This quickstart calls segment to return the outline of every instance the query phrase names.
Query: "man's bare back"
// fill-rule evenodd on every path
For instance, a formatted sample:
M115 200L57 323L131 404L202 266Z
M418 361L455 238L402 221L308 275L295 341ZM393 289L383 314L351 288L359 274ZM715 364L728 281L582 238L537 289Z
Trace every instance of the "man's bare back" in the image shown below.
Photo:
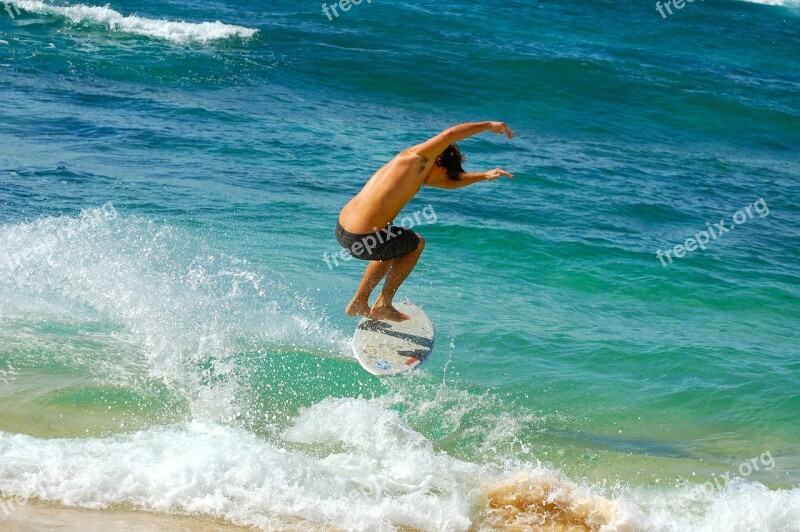
M515 133L502 122L478 122L454 126L425 142L402 151L373 175L358 194L345 205L340 214L337 227L337 239L354 257L370 261L356 295L347 307L347 314L402 322L409 317L393 308L392 300L397 290L413 269L424 248L425 240L411 231L398 229L397 233L406 232L401 243L396 240L389 244L394 236L390 224L424 184L432 187L452 189L503 176L514 177L500 168L480 173L465 173L461 167L462 156L455 143L486 130L512 138ZM371 293L384 276L386 281L377 302L370 308L368 301Z
M404 207L416 194L420 189L425 176L433 162L406 149L395 157L375 173L368 181L363 188L342 210L338 221L350 232L361 234L372 232L391 223Z

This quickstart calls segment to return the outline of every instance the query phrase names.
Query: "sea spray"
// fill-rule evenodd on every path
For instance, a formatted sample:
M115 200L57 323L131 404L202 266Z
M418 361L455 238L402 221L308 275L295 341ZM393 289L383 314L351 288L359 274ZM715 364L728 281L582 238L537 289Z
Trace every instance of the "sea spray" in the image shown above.
M115 336L133 346L146 361L150 378L159 379L185 398L195 417L232 422L257 413L250 405L251 396L244 382L247 368L235 363L253 330L269 342L309 346L339 354L346 352L346 340L333 331L323 331L321 321L304 315L293 295L270 280L270 272L254 272L246 261L222 255L180 229L135 216L121 216L112 206L84 210L79 217L50 217L27 223L0 226L0 285L0 291L27 292L28 298L11 297L3 310L6 314L25 305L44 316L50 301L58 301L61 307L81 313L87 307L99 318L116 322L122 329ZM139 368L138 361L124 362L121 367Z

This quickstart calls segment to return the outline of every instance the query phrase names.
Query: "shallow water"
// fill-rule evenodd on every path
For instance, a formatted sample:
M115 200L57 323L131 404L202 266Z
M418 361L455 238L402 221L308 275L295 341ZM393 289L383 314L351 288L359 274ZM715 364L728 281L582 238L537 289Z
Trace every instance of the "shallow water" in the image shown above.
M0 13L0 371L0 492L91 508L137 506L154 512L195 514L273 530L292 517L354 530L468 530L512 524L614 530L796 530L800 519L800 407L797 332L800 328L799 84L800 12L795 2L774 5L727 1L692 3L663 20L653 5L604 2L363 3L329 22L318 5L281 1L265 6L226 2L113 3L107 8L20 0L18 14ZM364 267L351 261L329 269L322 255L339 252L332 233L338 211L372 173L398 151L456 122L504 119L519 133L512 143L485 134L462 143L470 171L503 166L517 177L453 192L424 189L405 212L428 242L421 264L399 294L423 305L437 326L437 348L420 372L406 378L380 381L365 373L349 353L354 321L342 314ZM722 221L732 229L671 263L656 256Z

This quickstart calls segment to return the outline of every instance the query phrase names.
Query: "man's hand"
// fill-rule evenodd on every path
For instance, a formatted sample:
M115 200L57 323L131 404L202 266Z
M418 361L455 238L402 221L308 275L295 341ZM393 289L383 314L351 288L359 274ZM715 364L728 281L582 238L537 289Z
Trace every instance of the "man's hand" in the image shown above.
M429 186L450 189L457 189L481 182L486 181L491 181L503 176L513 180L514 175L499 168L485 172L471 173L466 173L462 175L461 179L457 181L453 181L445 177L436 182L424 182Z
M500 168L496 168L496 169L489 171L485 173L485 180L490 181L498 178L502 176L506 176L510 179L513 179L514 175Z
M515 132L508 127L504 122L490 122L490 132L497 134L505 134L508 139L512 139L515 135Z
M418 145L406 150L418 156L424 156L429 162L435 159L452 143L460 141L487 130L499 134L505 134L510 140L515 134L504 122L495 122L485 121L483 122L467 123L454 126L446 130L434 137Z

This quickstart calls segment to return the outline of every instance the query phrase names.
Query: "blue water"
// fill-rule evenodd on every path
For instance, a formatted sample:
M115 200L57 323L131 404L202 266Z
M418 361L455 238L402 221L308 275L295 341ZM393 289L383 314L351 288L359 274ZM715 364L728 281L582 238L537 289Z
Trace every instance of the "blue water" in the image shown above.
M268 529L331 525L350 530L458 530L579 523L591 530L800 530L800 348L800 6L795 2L696 1L662 19L652 3L589 2L361 3L329 21L317 3L115 2L107 7L19 0L0 14L0 368L0 493L95 508L130 505L161 513L193 514ZM372 173L398 152L460 122L504 119L519 135L511 142L486 134L462 142L469 172L502 166L516 176L455 191L423 189L402 215L435 211L415 227L429 242L419 265L398 295L423 305L437 326L437 350L415 376L380 381L365 373L349 353L354 321L343 313L364 268L352 260L330 269L322 256L340 251L332 233L338 212ZM721 223L732 229L685 255L675 247ZM546 514L548 495L568 510Z

